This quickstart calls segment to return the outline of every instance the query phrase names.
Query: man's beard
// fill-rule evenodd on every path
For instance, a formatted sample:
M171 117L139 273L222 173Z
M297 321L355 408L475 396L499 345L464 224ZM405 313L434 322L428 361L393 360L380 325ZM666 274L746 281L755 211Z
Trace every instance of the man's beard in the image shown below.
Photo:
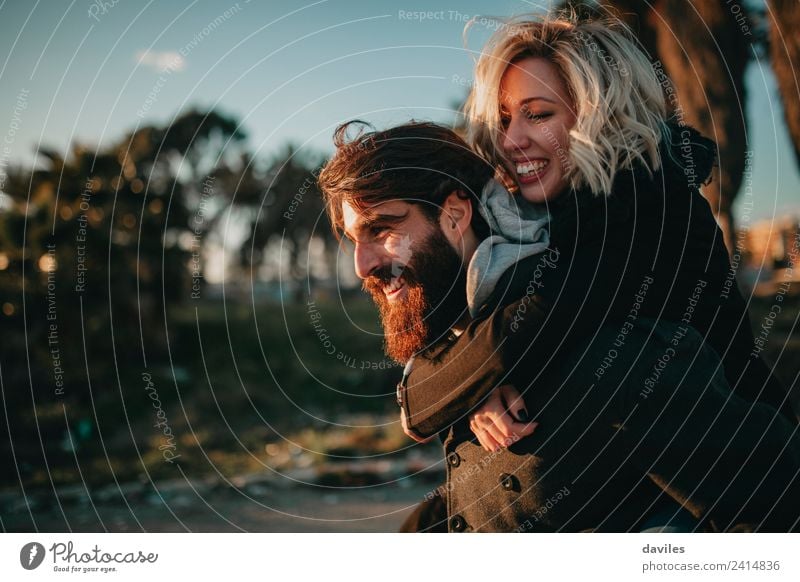
M388 356L399 363L404 363L416 353L430 346L449 330L466 312L466 271L460 258L437 225L434 232L423 242L415 247L412 259L403 267L401 275L405 286L406 297L392 302L387 299L383 289L392 280L392 268L387 266L377 270L363 282L363 289L371 294L379 309L385 337L385 351Z

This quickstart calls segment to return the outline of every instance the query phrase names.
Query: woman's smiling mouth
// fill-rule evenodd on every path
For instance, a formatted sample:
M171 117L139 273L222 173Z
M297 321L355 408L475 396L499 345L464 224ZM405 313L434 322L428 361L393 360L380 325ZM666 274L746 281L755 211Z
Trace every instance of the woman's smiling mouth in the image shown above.
M536 161L518 162L515 163L515 168L517 177L520 183L528 184L539 180L546 171L549 166L549 160L534 160Z

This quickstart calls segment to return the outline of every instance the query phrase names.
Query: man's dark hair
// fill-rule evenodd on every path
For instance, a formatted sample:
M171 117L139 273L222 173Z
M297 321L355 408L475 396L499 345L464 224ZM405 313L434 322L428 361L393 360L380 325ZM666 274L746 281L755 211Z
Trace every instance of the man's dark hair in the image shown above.
M363 131L369 124L356 120L339 125L334 134L335 154L319 174L319 184L334 232L340 237L343 230L342 203L347 202L361 212L373 204L395 200L416 204L429 219L436 220L441 213L443 201L455 190L463 198L470 198L473 206L471 226L480 240L488 235L488 227L478 211L482 189L494 173L493 167L476 153L451 129L429 122L411 122L382 131ZM355 137L347 140L348 130L357 125L359 130Z

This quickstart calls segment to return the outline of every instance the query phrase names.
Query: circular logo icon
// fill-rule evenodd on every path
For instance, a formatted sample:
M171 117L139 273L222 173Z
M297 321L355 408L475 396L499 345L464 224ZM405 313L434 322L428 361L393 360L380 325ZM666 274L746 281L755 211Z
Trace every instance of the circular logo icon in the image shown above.
M23 568L27 570L32 570L41 565L45 557L45 549L42 544L35 542L31 542L24 545L20 552L20 562Z

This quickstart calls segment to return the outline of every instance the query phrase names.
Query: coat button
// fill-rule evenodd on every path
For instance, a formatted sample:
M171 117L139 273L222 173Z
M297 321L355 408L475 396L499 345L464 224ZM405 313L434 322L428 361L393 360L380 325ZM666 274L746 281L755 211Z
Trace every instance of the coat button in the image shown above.
M457 532L462 532L466 530L466 523L464 519L459 515L454 515L450 520L449 524L452 531Z
M459 466L461 461L460 456L455 452L450 452L447 456L447 461L450 466L455 468Z
M517 489L516 483L516 479L513 475L506 473L502 473L499 480L501 485L504 489L509 491Z

